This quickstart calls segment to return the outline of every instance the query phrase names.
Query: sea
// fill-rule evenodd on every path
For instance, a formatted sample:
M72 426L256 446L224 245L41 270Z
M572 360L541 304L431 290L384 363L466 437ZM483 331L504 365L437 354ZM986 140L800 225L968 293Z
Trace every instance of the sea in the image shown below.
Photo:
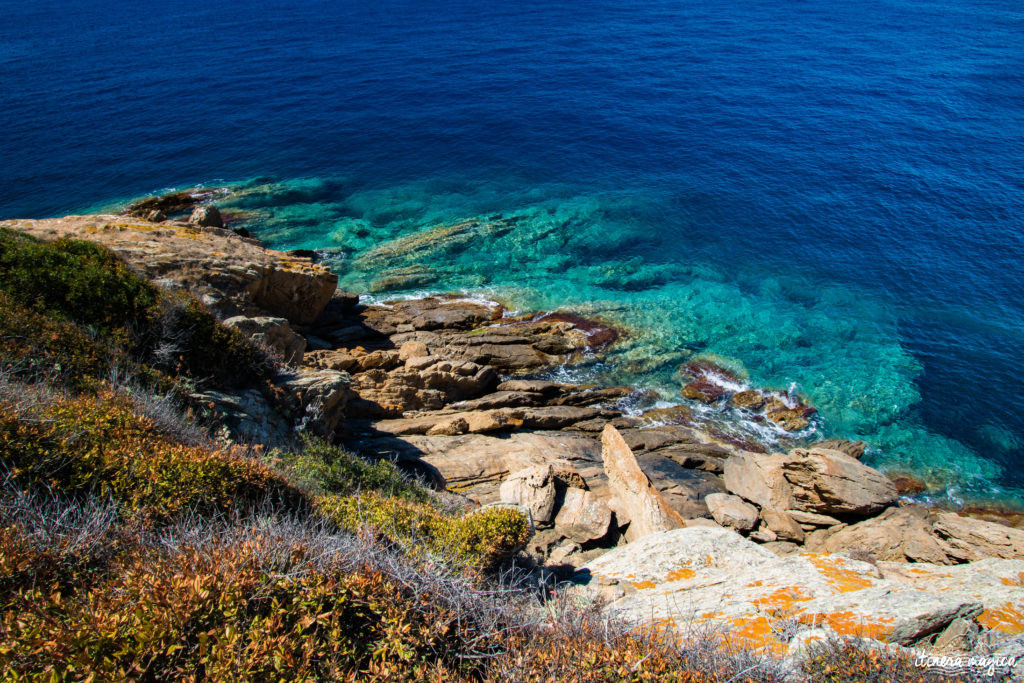
M500 300L514 313L559 309L609 320L625 333L609 353L554 373L567 379L635 384L658 406L682 404L680 366L709 357L749 385L800 395L819 411L801 438L860 438L871 444L865 459L886 471L911 474L928 484L923 497L941 503L1024 504L1024 275L1024 7L1019 0L702 0L464 2L312 0L1 2L0 27L0 218L53 216L115 209L140 196L195 186L225 188L219 202L232 227L245 227L276 249L316 249L340 276L340 284L374 301L441 291ZM772 441L772 429L719 406L696 407Z

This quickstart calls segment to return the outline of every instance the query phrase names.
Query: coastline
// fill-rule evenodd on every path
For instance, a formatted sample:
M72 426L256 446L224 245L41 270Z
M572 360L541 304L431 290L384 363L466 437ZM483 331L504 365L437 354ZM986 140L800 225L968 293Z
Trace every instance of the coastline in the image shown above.
M866 635L878 643L945 648L955 630L974 623L992 652L1016 652L1004 640L1024 631L1013 587L1024 564L1024 518L973 511L969 516L918 506L902 496L918 482L893 480L862 462L866 443L823 439L802 447L771 449L698 428L687 405L630 410L641 391L629 386L584 385L542 378L554 369L602 358L623 333L593 319L563 312L510 315L499 302L448 294L362 305L358 295L336 289L337 277L306 252L275 252L248 235L226 229L217 209L194 199L189 221L168 218L160 206L141 206L144 218L127 214L0 222L0 226L47 240L75 237L105 244L140 273L169 290L184 289L197 297L226 324L277 355L284 366L271 381L271 392L194 389L189 400L203 408L226 444L256 444L256 452L271 452L306 432L330 439L370 461L386 460L473 507L512 506L528 515L532 533L525 550L535 570L625 619L676 624L731 624L729 633L756 648L792 650L795 640L778 641L773 619L794 619L833 637ZM687 365L684 392L702 405L725 401L799 434L814 417L814 409L785 394L746 388L738 377L709 359ZM719 608L687 617L675 603L682 595L702 603L729 597ZM736 566L759 568L770 580L735 571ZM935 594L919 573L945 581Z

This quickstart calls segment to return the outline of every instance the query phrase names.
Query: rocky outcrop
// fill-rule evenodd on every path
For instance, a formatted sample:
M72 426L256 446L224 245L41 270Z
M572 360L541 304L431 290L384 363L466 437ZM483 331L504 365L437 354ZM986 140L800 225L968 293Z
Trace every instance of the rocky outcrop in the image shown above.
M743 532L752 530L758 522L758 509L745 502L738 496L722 493L714 493L707 496L705 500L708 508L715 521L721 526Z
M574 577L582 592L596 591L610 601L607 610L630 620L672 624L683 630L717 629L732 642L785 654L814 628L823 636L833 635L866 637L889 643L926 647L955 623L967 621L986 633L987 641L997 646L1024 631L1020 588L1024 570L1024 561L991 559L954 567L929 564L869 563L834 554L797 554L780 557L729 530L693 526L649 535L587 563Z
M112 249L136 271L165 286L188 289L223 318L239 315L254 317L269 314L287 319L293 324L310 324L317 318L335 292L337 277L324 267L304 258L265 249L254 240L243 238L228 230L194 225L178 221L167 221L157 224L129 216L89 215L51 219L6 221L1 224L46 240L67 237L97 242Z
M625 537L631 541L655 533L684 526L684 518L670 506L640 467L634 455L618 431L609 424L602 433L602 456L611 491L610 506L619 519L629 524Z
M286 319L266 316L254 317L236 316L223 321L226 326L237 329L258 345L271 350L279 356L284 363L291 365L301 365L307 342L304 338L293 330Z
M910 562L926 562L945 565L964 563L990 557L1024 560L1024 532L1001 524L961 516L951 513L941 513L918 506L890 508L881 515L852 525L836 528L830 533L817 535L807 549L830 552L857 551L879 560Z
M781 510L795 510L814 513L865 516L876 513L897 501L897 492L891 481L878 471L864 465L844 452L818 448L792 450L789 454L776 453L769 456L744 453L733 456L725 462L724 479L727 490L761 506Z

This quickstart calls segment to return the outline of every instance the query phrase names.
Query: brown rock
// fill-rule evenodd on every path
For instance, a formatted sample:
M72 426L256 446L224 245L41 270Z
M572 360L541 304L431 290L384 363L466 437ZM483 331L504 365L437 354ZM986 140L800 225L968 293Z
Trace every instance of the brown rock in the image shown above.
M430 353L425 343L417 341L409 341L402 344L398 352L398 359L404 363L413 358L421 358L430 356Z
M785 408L787 409L770 410L765 414L768 419L786 431L793 432L799 431L805 429L809 424L809 420L801 414L798 410Z
M730 398L730 402L735 406L743 409L755 411L760 409L764 404L765 400L760 391L754 390L746 390L737 393Z
M641 469L636 459L618 431L608 424L602 434L602 456L613 498L612 509L618 514L620 510L630 521L626 539L633 540L649 534L682 527L684 523L683 518L671 508Z
M952 513L941 513L936 516L933 526L937 536L964 553L964 559L970 561L987 557L1010 559L1024 559L1024 531L999 524L962 516Z
M224 321L225 326L237 329L256 344L271 350L280 356L285 363L293 365L301 364L306 346L306 340L292 329L286 319L262 316L253 318L244 316L235 316Z
M887 475L893 483L897 491L901 495L915 495L925 491L926 487L923 481L911 475L897 472L886 472Z
M775 540L791 541L797 543L802 543L805 538L805 533L798 523L786 512L772 508L767 507L761 509L760 514L766 528L776 536Z
M865 442L858 440L854 441L852 440L830 439L814 443L812 447L817 448L841 451L854 458L861 459L866 449Z
M569 538L581 542L586 542L601 539L608 534L612 521L612 512L605 502L592 492L577 488L567 488L562 502L554 521L556 528Z
M758 512L756 508L735 495L722 493L714 493L706 496L705 501L709 511L716 522L721 526L743 532L751 530L756 526L758 518Z
M717 401L726 396L726 390L722 387L703 379L699 379L686 384L682 389L682 393L683 397L709 404Z
M815 551L836 552L846 552L854 550L868 553L877 560L908 562L927 562L946 565L956 563L949 553L954 549L933 535L927 514L922 508L890 508L879 516L844 528L824 539L820 547L808 548Z
M762 506L782 510L800 510L810 512L868 515L876 512L895 502L897 498L895 487L884 475L841 452L822 449L795 449L787 455L775 454L767 457L744 453L729 458L724 466L725 484L728 490Z

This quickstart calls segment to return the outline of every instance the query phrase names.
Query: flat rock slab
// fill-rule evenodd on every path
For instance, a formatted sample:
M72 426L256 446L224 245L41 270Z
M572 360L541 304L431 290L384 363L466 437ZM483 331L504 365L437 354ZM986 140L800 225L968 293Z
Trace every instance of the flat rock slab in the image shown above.
M882 641L909 644L940 631L957 618L974 618L983 626L1006 636L1024 634L1024 561L991 559L954 567L920 564L885 563L879 566L833 554L801 553L781 557L727 529L691 527L648 535L589 562L577 576L578 582L611 598L607 610L633 621L668 624L683 630L718 627L745 646L785 651L789 642L778 635L780 622L787 620L841 635L869 637Z

